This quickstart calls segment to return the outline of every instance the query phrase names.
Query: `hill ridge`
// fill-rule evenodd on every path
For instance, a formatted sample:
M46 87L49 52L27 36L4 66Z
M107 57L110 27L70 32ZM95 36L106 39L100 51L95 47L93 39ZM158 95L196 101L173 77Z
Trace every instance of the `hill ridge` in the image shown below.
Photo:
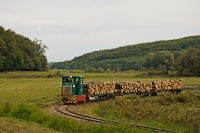
M100 68L108 69L106 68L115 69L117 68L112 65L115 64L121 68L119 69L123 69L122 66L125 65L132 60L133 62L137 62L139 66L137 69L133 67L131 68L137 70L142 67L142 65L150 53L153 53L157 51L170 51L178 57L183 51L190 47L194 47L200 49L200 35L196 35L198 36L190 36L177 39L169 40L163 40L152 42L141 43L124 46L118 47L119 48L108 49L90 52L91 53L86 53L73 59L69 61L60 62L53 65L53 68L67 69L71 70L76 69L84 69L88 67L97 68L102 67ZM61 66L63 67L57 67L60 66L59 63L63 64Z

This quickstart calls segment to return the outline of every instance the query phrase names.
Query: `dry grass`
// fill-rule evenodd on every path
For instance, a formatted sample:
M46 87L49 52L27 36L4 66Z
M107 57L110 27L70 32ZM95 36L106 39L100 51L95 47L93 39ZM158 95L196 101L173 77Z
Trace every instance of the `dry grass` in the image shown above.
M191 93L192 94L183 94L177 95L165 94L164 96L152 97L142 98L129 96L131 97L122 97L108 102L100 103L101 104L94 109L94 110L99 117L127 122L133 123L141 125L150 126L168 129L173 130L175 130L179 132L184 132L188 131L193 132L199 132L200 130L200 95L195 95Z
M128 127L124 125L120 125L104 124L100 123L100 124L89 123L83 124L85 123L79 123L76 121L63 116L53 115L47 114L40 110L40 108L36 106L32 105L23 104L17 105L13 105L7 104L4 106L0 106L0 118L3 117L7 117L14 118L32 123L32 122L40 124L42 126L50 128L57 131L74 133L87 132L108 132L112 133L131 132L151 132L147 130L144 131L140 129ZM14 124L9 124L7 125L11 125L12 128L8 127L1 130L5 130L12 131L14 127L18 129L16 130L23 130ZM13 120L12 118L11 121Z
M20 120L9 118L1 118L0 116L0 133L6 133L10 132L21 133L54 133L59 132L54 130L47 128L43 127L40 125L35 123L25 122Z

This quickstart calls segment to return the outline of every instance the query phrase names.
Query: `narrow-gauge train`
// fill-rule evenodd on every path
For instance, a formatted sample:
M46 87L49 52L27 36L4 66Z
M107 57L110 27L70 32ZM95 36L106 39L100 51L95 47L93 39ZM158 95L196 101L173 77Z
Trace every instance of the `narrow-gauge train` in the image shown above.
M165 81L159 82L162 83L162 88L161 85L157 84L157 81L147 82L136 82L134 87L133 84L129 83L117 83L113 82L105 87L104 87L107 90L94 92L92 91L100 89L99 90L104 86L101 85L106 83L101 82L102 84L96 85L96 83L94 82L84 82L84 77L82 76L75 76L63 75L62 78L61 95L57 95L57 102L68 104L72 104L80 102L84 102L89 101L90 96L91 97L95 97L98 99L113 98L118 95L135 94L143 94L147 95L151 94L152 96L156 96L158 92L163 91L167 91L179 93L182 91L183 87L182 80L178 80L175 82L168 83L170 82L168 80L164 82ZM93 83L97 86L92 85L90 83ZM128 90L127 86L129 86ZM136 84L141 83L138 85ZM92 89L91 86L93 87Z

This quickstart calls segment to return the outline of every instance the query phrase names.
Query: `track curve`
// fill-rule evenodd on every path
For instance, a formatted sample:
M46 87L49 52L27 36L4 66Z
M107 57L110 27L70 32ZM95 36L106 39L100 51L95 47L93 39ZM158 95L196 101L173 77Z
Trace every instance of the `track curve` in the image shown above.
M100 123L115 124L113 125L121 124L126 125L131 127L135 127L139 128L148 129L155 131L170 132L174 132L176 131L172 131L164 129L152 127L139 125L127 123L116 121L104 119L95 117L88 116L77 113L70 110L69 109L70 105L67 105L67 107L65 109L66 112L59 110L59 106L60 107L64 105L57 105L55 108L57 112L61 113L61 114L69 116L75 118L88 121Z

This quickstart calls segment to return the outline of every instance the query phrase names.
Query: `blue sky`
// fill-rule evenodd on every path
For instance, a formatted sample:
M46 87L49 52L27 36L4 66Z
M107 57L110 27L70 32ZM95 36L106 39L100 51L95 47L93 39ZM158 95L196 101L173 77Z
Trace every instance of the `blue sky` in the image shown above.
M46 55L49 62L54 61L54 62L70 60L77 56L90 52L107 49L116 48L122 46L155 41L173 39L196 35L200 35L200 0L56 0L1 0L0 17L0 24L6 29L13 29L16 33L21 34L33 40L36 38L42 41L48 48Z

